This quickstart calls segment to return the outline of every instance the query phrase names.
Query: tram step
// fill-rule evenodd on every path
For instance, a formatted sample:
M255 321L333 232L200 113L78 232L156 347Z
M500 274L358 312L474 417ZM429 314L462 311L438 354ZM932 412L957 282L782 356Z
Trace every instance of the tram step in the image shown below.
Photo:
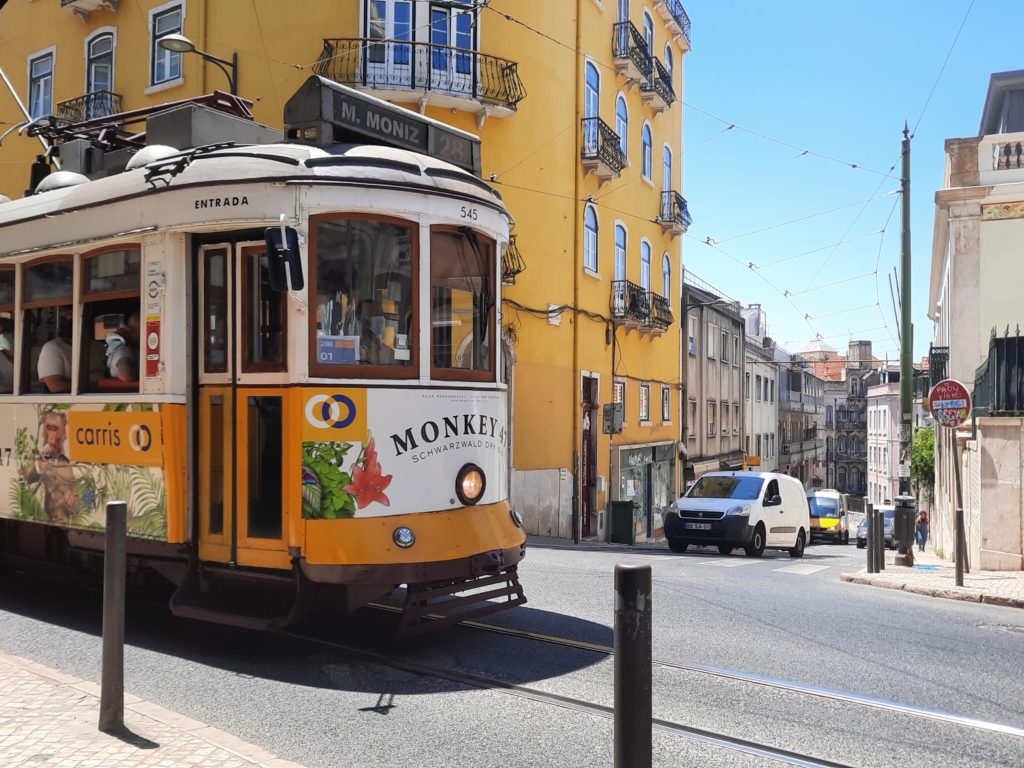
M267 630L282 626L290 622L296 602L294 580L262 575L254 572L232 573L218 569L203 568L202 573L193 570L175 592L170 601L171 612L176 616L256 630Z
M479 577L474 579L411 585L408 589L398 631L399 638L437 630L465 620L474 619L523 604L527 601L517 575L517 570L514 566L498 574ZM483 589L458 597L458 593Z

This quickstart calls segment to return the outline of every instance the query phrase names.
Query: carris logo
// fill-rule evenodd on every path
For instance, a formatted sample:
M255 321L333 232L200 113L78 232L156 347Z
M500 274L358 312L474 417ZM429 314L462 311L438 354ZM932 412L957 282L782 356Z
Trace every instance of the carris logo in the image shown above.
M355 403L348 396L340 394L327 395L320 394L310 398L305 409L305 416L309 424L318 429L330 428L343 429L351 425L356 418L357 410Z
M152 446L153 440L151 431L149 427L145 425L136 424L131 426L128 434L129 444L134 451L145 452L149 451Z

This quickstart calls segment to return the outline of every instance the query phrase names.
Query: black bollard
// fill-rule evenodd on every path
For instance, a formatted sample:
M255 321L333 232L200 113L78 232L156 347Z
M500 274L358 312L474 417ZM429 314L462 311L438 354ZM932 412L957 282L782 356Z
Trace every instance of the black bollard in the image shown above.
M652 578L650 565L622 563L615 566L614 664L614 768L649 768L652 764Z
M880 509L875 511L877 532L876 536L877 554L877 572L881 572L885 570L885 560L886 554L885 539L884 512Z
M866 503L865 515L867 523L866 556L867 561L866 566L868 574L873 574L877 572L875 565L875 556L876 550L874 546L874 538L875 526L873 505L870 503Z
M955 585L959 587L963 587L966 556L966 543L964 517L964 512L962 507L957 507L955 514Z
M106 509L102 634L102 661L99 730L108 732L124 728L124 640L126 577L126 533L127 503L122 501L107 502Z

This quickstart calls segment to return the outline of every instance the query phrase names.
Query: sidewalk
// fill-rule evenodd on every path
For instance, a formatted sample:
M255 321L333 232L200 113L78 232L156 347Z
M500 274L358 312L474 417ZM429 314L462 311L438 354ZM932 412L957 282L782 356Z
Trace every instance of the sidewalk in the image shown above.
M125 731L114 736L97 731L99 707L99 686L0 651L0 765L10 768L45 766L115 768L168 768L182 766L216 766L220 768L302 768L294 763L279 759L264 750L211 727L125 694Z
M963 575L964 587L955 586L955 563L938 558L933 551L919 552L915 550L914 568L893 565L896 552L886 550L886 570L876 574L867 574L866 568L854 573L844 573L839 576L843 581L905 591L917 594L1020 608L1024 608L1024 571L972 571ZM866 562L866 550L858 551Z

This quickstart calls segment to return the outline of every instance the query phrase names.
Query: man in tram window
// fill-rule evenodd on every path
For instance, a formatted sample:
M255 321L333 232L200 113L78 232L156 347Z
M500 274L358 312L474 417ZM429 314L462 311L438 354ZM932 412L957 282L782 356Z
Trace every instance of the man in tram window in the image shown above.
M0 317L0 393L9 393L13 391L14 372L13 361L13 321L8 317Z
M68 524L81 508L81 502L78 494L76 472L67 455L66 443L67 437L67 415L63 412L45 409L40 417L41 443L37 459L28 466L25 476L26 483L42 485L44 495L44 507L50 523Z
M49 393L66 393L71 391L71 368L72 349L70 341L72 321L69 310L62 307L58 311L55 337L44 344L40 350L37 365L37 375Z
M114 329L104 334L104 339L106 346L106 362L110 377L126 383L138 383L138 354L140 318L137 310L133 310L126 316L104 316L97 319L97 324L103 322L105 318L117 317L120 321Z

